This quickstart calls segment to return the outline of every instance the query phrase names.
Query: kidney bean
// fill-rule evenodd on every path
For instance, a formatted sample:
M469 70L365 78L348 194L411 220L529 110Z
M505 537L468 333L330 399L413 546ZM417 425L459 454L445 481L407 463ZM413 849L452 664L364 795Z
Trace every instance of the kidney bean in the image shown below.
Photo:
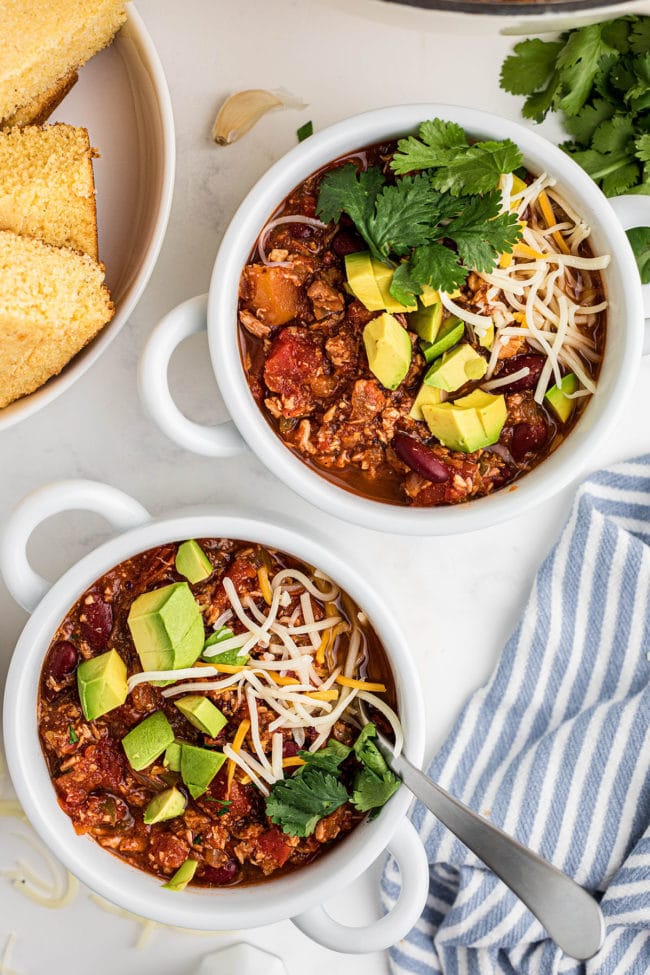
M80 629L83 637L93 649L100 650L106 647L111 633L113 621L112 606L94 597L94 601L83 606L83 614L85 619L80 622Z
M299 747L293 740L284 740L283 745L283 758L295 757L301 749Z
M290 230L291 236L297 239L308 239L312 237L314 233L314 228L309 224L295 223L290 225Z
M239 872L239 865L236 860L230 859L223 865L219 867L215 867L204 865L201 871L200 878L210 884L216 886L224 886L231 885L237 879Z
M65 678L75 670L78 660L78 649L69 641L58 641L52 648L48 656L46 663L46 678L51 677L57 684L62 682Z
M510 445L510 450L512 455L516 461L521 461L527 453L538 450L545 444L548 434L546 423L541 419L528 423L521 423L514 427L513 433Z
M345 257L346 255L360 251L364 249L363 241L355 234L345 230L340 230L332 240L331 248L338 256Z
M502 393L512 393L534 388L536 386L545 361L544 356L531 354L515 356L504 361L501 369L498 374L499 378L515 373L525 367L530 370L527 375L507 385L499 387L495 392Z
M449 480L450 474L448 467L437 457L432 448L402 433L398 433L393 437L392 445L399 458L421 476L435 483L442 483Z

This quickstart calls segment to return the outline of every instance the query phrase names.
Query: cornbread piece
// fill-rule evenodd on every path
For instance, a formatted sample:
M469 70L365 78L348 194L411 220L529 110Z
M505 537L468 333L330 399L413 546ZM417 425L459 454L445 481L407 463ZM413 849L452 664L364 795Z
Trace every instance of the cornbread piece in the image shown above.
M37 239L21 236L9 231L0 231L0 407L4 407L16 399L33 391L59 372L74 355L81 350L112 317L114 308L104 282L104 268L90 257L67 248L53 247Z
M90 146L87 130L63 124L43 127L31 126L0 132L0 229L40 238L50 244L71 247L97 258L97 227L92 157L97 154Z
M108 45L126 18L125 0L3 0L0 19L2 40L0 47L0 121L12 115L18 109L54 86L69 72L77 69L96 53Z
M44 123L72 88L78 79L78 74L76 70L71 70L55 84L16 110L14 114L3 120L0 124L0 129L32 124L37 125Z

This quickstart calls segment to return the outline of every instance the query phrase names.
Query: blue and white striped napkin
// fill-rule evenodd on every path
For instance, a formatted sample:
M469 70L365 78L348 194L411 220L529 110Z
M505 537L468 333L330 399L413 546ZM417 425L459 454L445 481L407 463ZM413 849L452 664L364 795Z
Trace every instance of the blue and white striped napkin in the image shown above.
M567 526L537 574L523 617L507 644L491 681L469 699L446 744L430 766L428 774L459 798L554 863L590 890L599 893L607 927L606 941L599 955L584 965L564 956L517 898L418 802L412 818L426 845L430 867L430 893L423 916L407 937L390 951L393 973L417 972L426 975L566 975L645 975L650 972L650 507L650 455L592 475L579 489ZM399 873L390 859L383 874L384 907L392 907L399 892Z

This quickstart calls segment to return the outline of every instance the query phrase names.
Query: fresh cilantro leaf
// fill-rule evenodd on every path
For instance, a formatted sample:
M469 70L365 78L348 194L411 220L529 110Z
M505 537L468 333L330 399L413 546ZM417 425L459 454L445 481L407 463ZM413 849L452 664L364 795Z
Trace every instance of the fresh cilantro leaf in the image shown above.
M333 774L337 772L342 762L348 757L351 752L351 748L335 740L330 740L326 746L313 753L308 751L299 751L298 754L307 764L299 767L296 771L295 775L301 774L308 768L319 768L325 771Z
M221 807L217 812L217 816L220 817L226 814L229 810L232 805L232 800L225 800L214 797L208 796L202 796L203 801L219 803Z
M626 193L632 187L638 183L640 175L640 168L637 163L632 162L618 167L610 173L606 174L602 180L602 189L606 196L611 197Z
M581 113L575 116L567 117L565 121L565 127L577 142L588 145L596 129L602 122L611 118L615 110L614 104L601 98L594 100L591 104L585 105Z
M354 753L359 762L366 766L371 772L380 777L389 772L389 768L383 756L374 742L373 739L377 737L377 732L375 724L370 722L364 726L353 747Z
M297 129L296 134L299 143L303 141L312 135L314 130L313 127L313 122L309 120Z
M410 262L402 262L394 272L389 289L391 296L404 305L408 305L413 302L413 297L419 295L422 290L421 286L413 277L411 271Z
M635 83L635 74L628 58L615 59L608 71L606 78L600 76L609 67L609 57L601 68L596 80L598 88L604 88L609 93L610 87L625 95L628 91Z
M438 242L433 242L415 250L410 262L410 273L415 281L422 285L428 285L437 290L451 292L460 287L465 281L468 275L468 269L460 266L456 254L449 248Z
M527 98L522 109L522 115L527 118L539 123L543 121L549 111L553 108L558 90L560 86L560 75L556 72L552 77L547 87L541 91L531 95Z
M72 724L68 724L68 740L70 744L74 744L79 741L79 737L76 733Z
M625 149L631 148L631 143L634 137L634 125L630 116L616 113L613 117L600 123L594 131L592 139L592 145L595 150L602 153L620 152Z
M401 175L416 170L426 169L443 165L451 152L467 147L467 138L463 129L457 124L439 119L434 119L422 123L419 128L419 139L412 136L398 141L397 150L391 162L391 167L394 172Z
M603 40L603 24L591 24L570 32L567 40L557 56L557 66L562 78L562 95L557 105L569 115L574 115L578 113L587 100L595 77L599 70L601 58L605 55L618 54Z
M330 814L350 799L347 791L342 783L332 775L319 768L306 767L301 775L278 781L272 787L266 802L266 815L288 835L304 837L311 835L320 819Z
M511 252L514 245L521 236L521 226L516 215L512 213L499 213L501 195L497 192L493 192L480 197L473 197L461 216L455 219L445 230L446 235L454 241L463 264L482 273L490 271L495 265L500 254Z
M630 87L625 94L625 98L633 111L638 112L650 107L650 51L644 55L634 58L632 64L635 77L635 84Z
M650 17L634 17L631 32L629 38L629 45L632 51L637 54L643 54L650 51Z
M433 189L430 179L424 173L413 176L405 176L395 184L386 186L377 198L375 214L368 220L368 228L378 252L386 258L391 252L401 256L407 254L411 247L415 247L427 242L440 217L437 205L441 195Z
M545 42L536 38L522 41L514 46L514 54L506 58L502 66L500 78L500 86L514 95L529 95L546 86L554 71L556 59L563 46L562 41L552 42Z
M493 189L497 185L500 174L509 173L522 164L522 156L518 147L511 140L504 140L499 142L491 141L477 143L452 158L432 176L432 184L437 189L450 192L454 195L484 193Z
M642 283L646 284L650 283L650 228L644 227L631 229L626 232L629 239L638 265Z
M599 67L593 82L593 91L602 97L615 103L621 100L621 92L617 85L622 84L627 67L625 62L619 64L619 57L615 52L602 57Z
M360 173L354 163L346 163L327 174L320 183L317 211L317 216L325 222L338 221L342 212L347 213L376 256L381 257L377 252L368 225L374 212L376 200L385 183L384 177L379 167L372 167Z
M364 812L382 807L400 787L400 780L389 770L385 776L380 777L367 768L365 768L355 776L351 801L359 811Z
M645 134L636 140L635 146L637 158L643 162L650 162L650 134Z
M625 54L629 51L630 47L629 39L632 28L632 20L627 18L617 18L617 19L604 23L602 35L605 42L611 47L623 54Z

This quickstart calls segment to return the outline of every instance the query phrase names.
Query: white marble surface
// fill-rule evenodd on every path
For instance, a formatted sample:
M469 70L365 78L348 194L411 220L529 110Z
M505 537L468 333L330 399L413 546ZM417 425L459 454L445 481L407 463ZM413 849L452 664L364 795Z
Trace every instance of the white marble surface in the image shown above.
M29 490L51 479L83 476L108 481L131 493L155 513L190 504L236 500L274 510L289 510L307 524L316 520L382 588L411 640L427 696L429 755L440 743L467 694L486 679L526 597L535 568L555 538L571 502L571 487L544 506L507 524L472 535L440 539L400 539L342 525L294 496L251 456L220 463L189 455L170 444L142 414L135 388L136 364L151 326L175 303L205 289L220 236L240 200L267 166L295 144L295 129L309 118L317 129L346 115L372 107L420 100L457 102L517 118L519 102L498 90L498 69L512 41L499 35L495 19L447 17L357 0L183 0L140 0L138 5L159 50L168 77L176 120L178 155L177 183L170 226L158 265L133 318L100 361L56 403L0 437L0 519ZM86 973L91 959L94 975L191 975L204 953L243 936L233 934L199 936L162 929L154 930L142 951L135 950L137 923L102 911L84 891L61 913L31 904L0 877L0 950L10 931L17 935L12 968L20 975ZM224 150L210 143L209 130L218 105L230 91L252 87L285 88L306 101L307 109L271 113L242 141ZM283 957L290 975L302 973L306 962L313 975L329 975L333 964L341 975L375 975L388 971L383 955L338 956L310 944L288 921L244 936ZM93 515L59 515L43 526L29 547L37 568L52 579L107 534L107 528ZM207 364L204 338L196 338L180 350L171 370L180 401L196 419L224 416ZM595 467L650 449L649 398L650 360L643 361L622 420L591 465ZM336 916L358 922L370 920L378 910L377 867L331 905ZM26 618L0 583L0 677L4 677L13 646ZM0 823L0 870L30 852L13 837L15 824L3 819Z

